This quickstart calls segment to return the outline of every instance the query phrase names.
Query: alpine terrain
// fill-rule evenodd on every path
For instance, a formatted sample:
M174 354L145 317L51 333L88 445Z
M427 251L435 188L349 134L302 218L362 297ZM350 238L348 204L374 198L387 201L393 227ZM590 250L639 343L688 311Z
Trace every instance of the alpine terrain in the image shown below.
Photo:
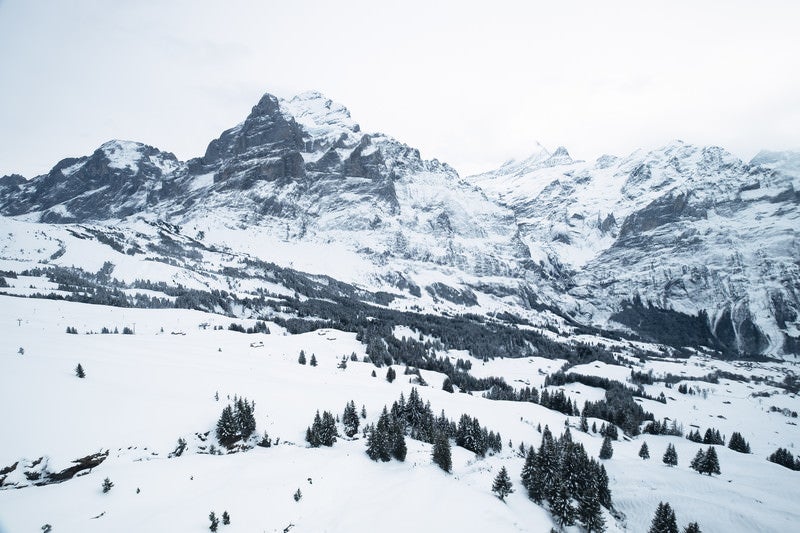
M533 532L788 531L800 523L797 452L800 381L800 153L763 151L747 163L719 147L674 142L653 150L577 162L564 147L551 151L537 145L530 156L481 175L461 177L454 169L382 133L364 133L346 108L313 91L284 100L266 93L243 122L219 134L200 157L181 162L171 153L139 142L111 140L84 157L64 159L41 177L0 177L0 398L4 431L0 444L0 531L163 531L188 532L529 531Z

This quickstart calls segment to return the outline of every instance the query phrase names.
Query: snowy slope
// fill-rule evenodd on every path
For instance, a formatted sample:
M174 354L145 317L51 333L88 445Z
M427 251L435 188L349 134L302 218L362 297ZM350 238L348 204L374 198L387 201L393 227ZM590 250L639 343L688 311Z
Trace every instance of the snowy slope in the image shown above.
M538 445L537 424L548 425L558 434L568 417L532 403L501 402L441 391L441 374L423 372L430 386L420 388L421 397L452 418L469 412L514 445L482 460L455 446L453 474L446 474L430 462L430 446L410 439L406 462L376 463L366 457L363 438L339 441L331 448L308 448L302 437L317 408L339 413L349 399L367 408L367 422L374 422L383 407L412 389L399 367L395 383L371 375L373 364L352 361L344 371L336 367L341 357L354 351L360 359L365 349L351 334L330 330L288 336L271 324L272 333L249 335L212 328L229 324L229 317L182 310L138 310L0 296L0 334L6 340L0 362L0 405L4 405L0 465L19 464L9 475L20 485L30 484L22 474L42 467L31 465L41 456L50 471L60 470L76 458L108 449L110 457L86 475L54 485L0 491L0 532L32 531L49 522L55 531L201 531L208 527L207 513L229 511L233 522L221 531L282 531L292 524L291 531L374 531L440 530L548 532L553 525L548 512L526 498L518 477L524 460L515 451L519 443ZM681 395L660 385L647 386L650 394L665 391L671 398L666 405L645 401L657 416L674 416L683 424L743 431L755 453L746 456L718 446L722 475L709 478L690 470L687 463L699 446L682 438L645 436L614 442L614 457L604 463L609 472L613 499L621 518L605 515L609 531L645 531L659 501L670 501L681 525L697 520L705 532L785 531L798 521L796 473L767 462L764 457L777 446L792 447L800 434L784 415L764 412L771 403L798 410L800 402L795 396L751 397L752 392L774 392L770 386L723 381L718 384L688 382L708 390L707 395ZM231 455L198 454L196 434L211 430L228 396L237 394L256 401L257 432L266 431L281 444ZM558 370L560 362L534 358L530 360L473 361L475 372L521 378L540 385L542 373ZM648 362L640 370L702 373L715 368L713 360ZM509 468L516 491L503 503L490 493L491 482L501 466ZM622 380L630 368L590 363L573 370ZM579 432L572 416L573 436L597 455L602 437ZM677 447L680 465L670 469L659 462L668 441ZM782 375L785 364L749 365L754 374ZM106 327L134 326L136 335L85 334ZM317 355L318 367L297 364L299 350ZM182 457L168 458L180 436L191 444ZM642 441L648 441L653 459L644 463L636 454ZM106 495L99 487L106 476L115 484ZM87 377L79 380L72 370L81 362ZM300 487L304 498L295 504L291 495ZM580 403L587 398L575 393L570 385L565 387ZM67 326L77 327L79 335L65 334ZM722 403L735 398L736 406Z

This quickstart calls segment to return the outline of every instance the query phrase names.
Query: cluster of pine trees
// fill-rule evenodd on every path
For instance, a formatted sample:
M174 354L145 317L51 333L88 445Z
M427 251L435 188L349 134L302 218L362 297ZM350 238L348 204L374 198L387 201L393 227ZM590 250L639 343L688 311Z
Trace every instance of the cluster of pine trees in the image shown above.
M245 398L234 397L234 401L233 405L229 405L224 408L216 426L216 435L219 442L224 446L231 448L233 444L240 440L245 441L255 432L256 426L254 414L255 402L250 402Z
M589 532L600 532L606 529L601 507L612 508L612 503L608 476L604 467L588 455L581 443L573 442L569 428L558 439L554 439L549 429L546 425L542 434L542 441L537 451L531 446L527 453L521 476L523 485L527 491L529 497L538 504L547 503L552 514L560 526L564 527L578 522Z
M457 423L448 419L443 411L438 417L434 415L429 402L423 402L416 387L413 387L407 400L402 392L400 398L392 404L390 409L385 408L376 424L365 426L364 433L367 438L367 454L374 460L388 461L393 457L399 460L404 460L406 452L405 436L434 445L433 454L433 461L449 473L452 466L450 456L450 439L454 439L456 444L482 457L491 452L498 452L502 450L502 436L480 425L479 419L463 414ZM355 405L348 406L349 417L355 412Z
M766 460L793 470L797 470L800 471L800 455L796 459L788 449L783 448L779 448L769 456Z
M708 428L703 436L701 437L699 430L690 431L686 438L693 442L712 445L725 445L725 440L724 436L720 434L719 430L712 428Z
M751 453L750 445L743 437L739 432L733 432L729 440L728 448L734 451L747 454Z
M655 435L683 436L683 427L675 420L667 421L666 419L662 421L655 420L645 426L642 432L645 433Z
M713 474L720 474L720 467L718 458L714 446L709 446L707 451L699 450L691 462L690 467L701 474L707 474L710 476Z
M336 421L333 415L328 411L324 411L322 415L317 411L311 426L307 428L305 438L308 443L313 447L326 446L330 447L335 443L339 435L336 425Z
M404 462L407 452L407 448L404 435L403 424L399 418L394 414L390 414L385 406L376 424L366 428L367 434L367 454L372 460L376 461L380 460L386 462L393 458Z

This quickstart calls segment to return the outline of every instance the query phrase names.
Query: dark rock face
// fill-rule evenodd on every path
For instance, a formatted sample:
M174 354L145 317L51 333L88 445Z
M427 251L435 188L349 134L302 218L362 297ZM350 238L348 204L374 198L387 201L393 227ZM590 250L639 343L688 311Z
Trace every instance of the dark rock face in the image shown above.
M706 215L705 210L691 205L689 193L674 196L670 195L653 201L643 209L633 213L625 219L620 229L619 239L615 245L625 245L625 241L631 237L656 228L681 221L703 219Z
M113 217L123 217L141 210L158 200L162 180L179 164L174 155L143 144L124 141L110 141L94 152L91 156L65 159L60 162L47 174L22 183L15 179L16 191L0 196L0 212L8 216L40 211L42 222L65 222L106 219Z

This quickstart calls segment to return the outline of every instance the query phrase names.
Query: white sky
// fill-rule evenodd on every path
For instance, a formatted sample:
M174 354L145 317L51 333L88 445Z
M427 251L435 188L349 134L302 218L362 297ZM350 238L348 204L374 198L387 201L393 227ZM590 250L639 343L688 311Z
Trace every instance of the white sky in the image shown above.
M677 137L691 143L721 145L747 160L760 149L800 149L800 1L494 1L489 2L416 0L390 1L98 0L0 0L0 175L16 172L29 177L45 172L63 157L88 155L106 140L117 138L141 141L174 153L183 160L203 154L209 141L242 120L265 91L284 97L312 88L347 106L365 131L381 131L421 150L424 157L448 161L464 175L497 167L509 158L526 156L537 140L551 149L564 144L575 158L592 159L604 153L624 155L639 147L652 148Z

